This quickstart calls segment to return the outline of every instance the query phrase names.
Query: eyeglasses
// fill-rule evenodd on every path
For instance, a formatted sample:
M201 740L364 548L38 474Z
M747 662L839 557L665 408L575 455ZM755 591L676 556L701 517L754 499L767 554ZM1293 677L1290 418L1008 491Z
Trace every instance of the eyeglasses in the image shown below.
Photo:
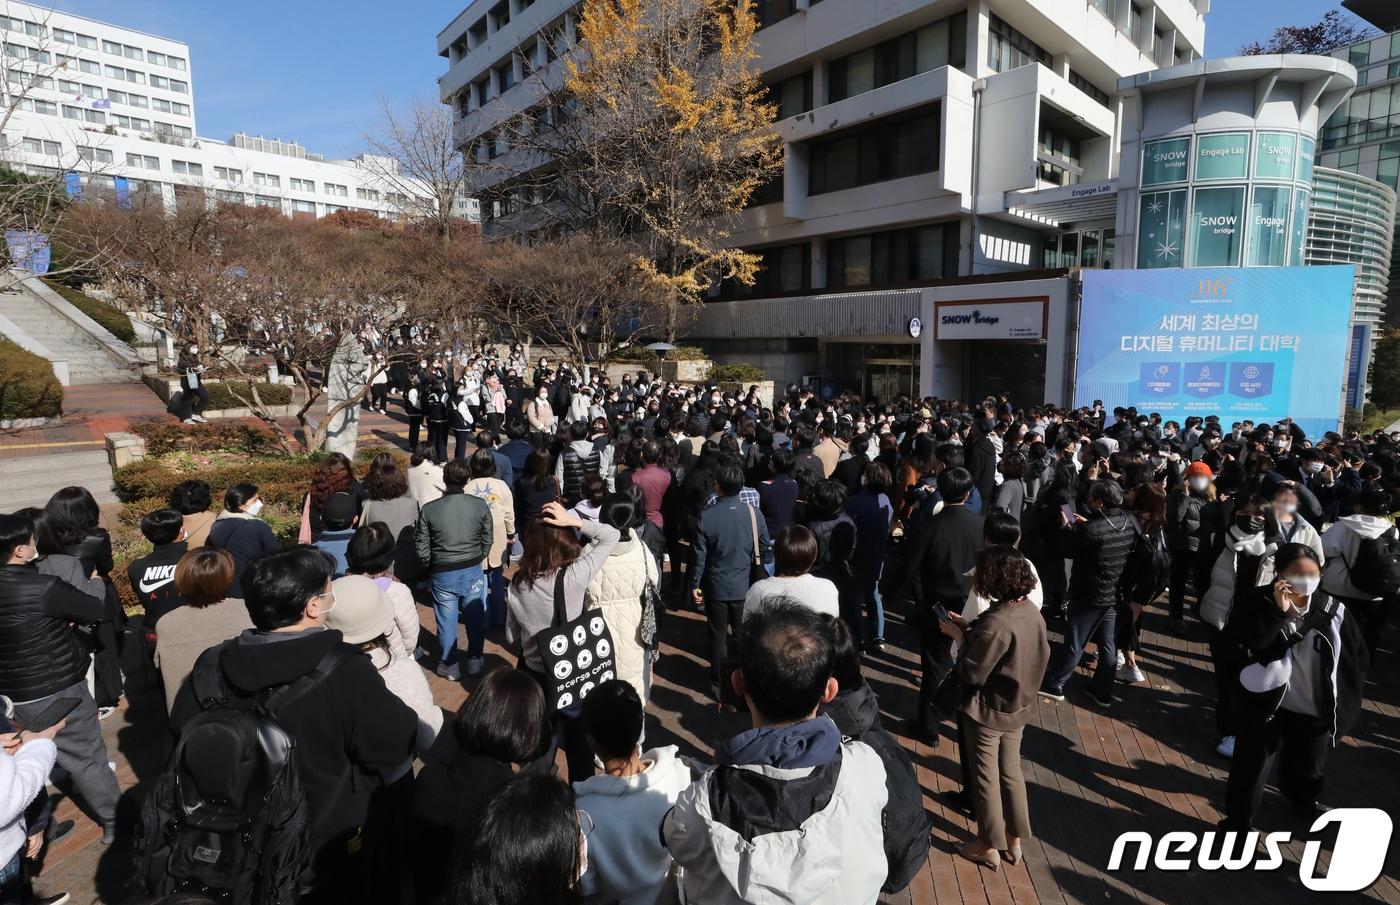
M590 837L595 825L593 819L589 813L581 809L576 811L580 832L582 836L585 840Z

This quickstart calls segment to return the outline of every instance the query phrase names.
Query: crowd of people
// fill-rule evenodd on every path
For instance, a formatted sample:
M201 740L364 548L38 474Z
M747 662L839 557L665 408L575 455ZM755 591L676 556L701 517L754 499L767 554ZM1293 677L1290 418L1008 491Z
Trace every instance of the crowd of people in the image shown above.
M1219 754L1230 766L1219 799L1226 829L1250 829L1276 760L1280 790L1298 814L1320 813L1328 749L1352 728L1400 579L1400 539L1390 515L1400 478L1400 442L1386 434L1308 437L1292 421L1232 423L1094 406L1016 408L1004 394L973 405L930 399L875 402L792 387L775 399L632 374L619 381L538 358L532 370L518 347L387 369L366 403L404 407L412 458L384 451L360 475L343 455L322 456L309 477L297 545L283 545L262 519L258 487L236 483L216 502L203 481L187 481L140 523L152 550L127 568L144 609L140 641L166 701L173 754L134 828L116 825L117 786L98 724L124 693L117 655L125 621L111 584L112 550L90 493L69 487L43 508L0 517L0 688L14 723L0 759L0 902L23 901L24 865L41 855L43 780L53 769L113 841L119 830L138 835L139 879L152 896L225 891L224 901L519 903L870 903L907 885L928 857L931 825L911 758L885 725L861 663L886 656L887 604L920 654L919 695L902 731L935 745L942 731L957 739L962 789L946 799L976 822L958 854L990 870L1019 862L1033 830L1019 754L1023 729L1039 710L1079 693L1091 707L1113 707L1121 686L1146 681L1137 653L1143 619L1179 635L1190 612L1209 636ZM647 712L668 612L703 612L710 702L752 720L705 759L647 743ZM455 716L435 705L425 671L472 687ZM488 669L485 641L497 629L515 662ZM434 626L420 626L415 599L432 606Z

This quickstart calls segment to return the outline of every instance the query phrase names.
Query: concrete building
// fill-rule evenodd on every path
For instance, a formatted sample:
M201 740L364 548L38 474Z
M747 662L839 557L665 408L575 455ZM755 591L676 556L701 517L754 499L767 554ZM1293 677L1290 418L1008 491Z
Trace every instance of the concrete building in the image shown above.
M176 193L203 188L223 200L276 208L289 216L318 217L343 209L364 210L390 219L420 209L431 192L398 174L395 161L363 155L353 160L327 160L295 143L235 133L227 142L200 136L197 127L193 61L186 43L43 7L9 2L0 17L0 35L3 39L5 108L14 110L4 127L0 160L32 174L79 173L84 187L116 191L118 184L134 193L152 193L173 205Z
M1017 347L1005 355L920 358L919 345L927 303L985 302L990 290L957 288L1042 275L1045 268L1112 266L1119 253L1115 222L1119 142L1125 128L1117 85L1121 78L1198 59L1204 47L1204 0L766 0L758 4L760 67L780 109L777 127L786 148L783 176L760 193L734 229L734 243L762 254L766 263L757 287L721 286L687 334L720 361L759 363L778 382L808 381L880 396L913 390L953 395L988 378L1047 390L1059 381L1045 357L1046 332L1064 321L1047 312L1039 330L1001 338ZM492 132L504 119L530 108L561 80L557 55L573 44L575 0L475 0L438 35L438 50L449 65L440 82L441 98L458 112L457 142L466 151L486 158L508 153ZM483 214L486 232L512 208L508 202Z

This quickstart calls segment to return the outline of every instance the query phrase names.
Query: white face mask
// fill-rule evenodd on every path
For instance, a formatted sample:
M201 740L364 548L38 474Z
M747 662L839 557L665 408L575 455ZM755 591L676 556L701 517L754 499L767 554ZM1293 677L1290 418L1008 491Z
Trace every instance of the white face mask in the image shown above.
M257 516L262 510L264 505L262 499L255 499L244 509L247 513L253 516Z
M1320 584L1320 576L1291 576L1286 579L1293 591L1298 594L1305 596L1311 596L1318 588Z
M1309 463L1306 467L1308 472L1314 474L1320 473L1324 466L1323 463L1314 461Z
M1197 492L1202 492L1206 490L1210 483L1210 479L1202 476L1190 478L1190 483L1191 489Z
M199 350L198 346L191 346L189 350L191 354L198 354Z
M1279 506L1281 514L1287 515L1291 516L1297 512L1297 505L1294 503L1284 503Z
M24 546L29 546L33 554L25 558L25 563L31 563L36 561L40 558L40 554L36 547L28 545Z

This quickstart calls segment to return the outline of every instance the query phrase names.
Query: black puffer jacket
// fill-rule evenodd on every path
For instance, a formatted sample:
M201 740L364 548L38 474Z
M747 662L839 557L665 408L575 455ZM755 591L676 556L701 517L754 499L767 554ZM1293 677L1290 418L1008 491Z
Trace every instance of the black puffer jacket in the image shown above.
M71 627L70 623L92 624L102 620L104 613L104 600L83 593L55 576L41 574L31 565L0 565L0 693L15 701L31 701L54 694L83 680L90 662L90 649L86 641Z
M1069 600L1077 605L1105 607L1117 605L1120 579L1141 530L1135 516L1120 509L1105 509L1090 516L1088 520L1079 523L1073 528L1069 548L1073 561L1069 589Z
M889 796L884 815L884 848L888 863L888 876L881 890L890 893L905 889L928 857L931 822L922 802L923 794L910 758L895 738L881 726L879 699L869 685L863 682L859 687L843 691L830 703L821 707L821 712L831 718L845 738L864 742L878 754L884 765Z
M1176 490L1169 495L1167 503L1167 537L1169 548L1173 553L1189 552L1194 553L1209 545L1209 526L1203 523L1202 511L1207 502L1206 498L1194 496L1184 490Z

